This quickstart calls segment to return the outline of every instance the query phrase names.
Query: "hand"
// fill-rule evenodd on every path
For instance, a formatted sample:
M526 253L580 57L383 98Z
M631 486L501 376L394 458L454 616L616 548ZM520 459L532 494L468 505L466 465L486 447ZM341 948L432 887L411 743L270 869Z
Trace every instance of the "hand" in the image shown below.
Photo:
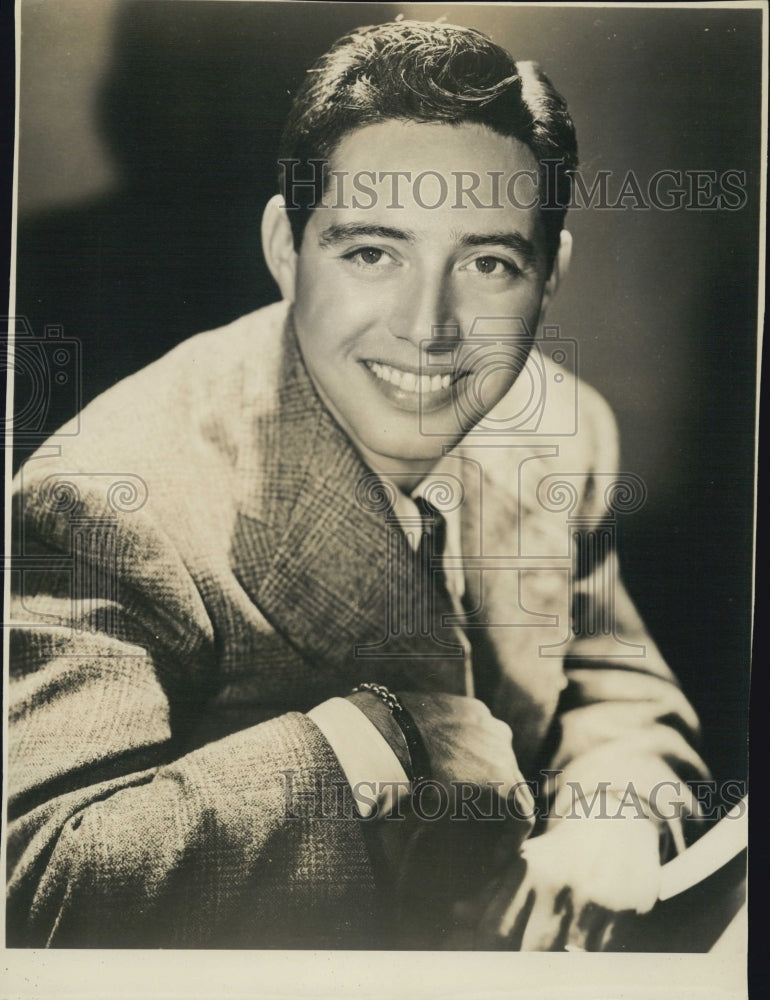
M398 692L398 696L418 727L430 759L432 781L416 787L415 797L401 814L404 822L385 822L367 828L374 854L384 862L384 884L392 907L394 935L387 947L437 950L451 930L451 905L488 881L495 869L496 859L513 857L532 828L534 803L515 759L511 727L494 718L484 703L471 698L440 693ZM389 717L387 708L370 694L361 693L351 696L365 713L378 713L380 704ZM513 788L513 799L504 805L496 801L498 795L507 798ZM442 801L435 784L443 785L447 792ZM396 739L404 743L397 729ZM470 792L470 806L464 793ZM381 731L389 739L384 725Z
M441 693L399 692L398 697L412 716L424 741L431 762L431 778L445 785L454 782L472 783L484 788L498 784L498 793L504 797L515 787L519 814L531 818L534 804L519 768L513 749L513 733L508 725L492 716L486 705L477 699ZM358 692L347 696L380 731L408 772L409 764L403 738L394 718L383 702L369 692Z
M568 946L576 950L599 951L607 942L620 912L648 913L657 899L660 881L659 842L658 828L652 820L629 817L614 819L594 817L557 821L546 833L527 841L502 876L492 881L476 899L455 905L453 913L457 928L449 947L484 950L503 949L530 951L562 950Z
M453 782L473 783L483 787L500 782L499 794L505 797L512 787L519 786L522 790L526 787L513 750L513 733L507 724L495 718L483 702L469 697L439 693L399 692L398 696L413 718L420 731L431 761L433 778L444 785ZM528 802L530 814L533 804L530 797Z

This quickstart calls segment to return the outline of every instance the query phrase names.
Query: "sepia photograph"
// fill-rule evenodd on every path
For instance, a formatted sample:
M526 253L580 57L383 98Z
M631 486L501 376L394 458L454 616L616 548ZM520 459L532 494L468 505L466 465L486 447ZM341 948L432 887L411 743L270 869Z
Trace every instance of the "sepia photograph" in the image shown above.
M749 701L754 599L759 360L764 309L767 8L763 2L648 5L361 3L260 0L16 0L16 115L10 298L1 338L6 359L4 625L4 997L518 996L597 997L746 997Z

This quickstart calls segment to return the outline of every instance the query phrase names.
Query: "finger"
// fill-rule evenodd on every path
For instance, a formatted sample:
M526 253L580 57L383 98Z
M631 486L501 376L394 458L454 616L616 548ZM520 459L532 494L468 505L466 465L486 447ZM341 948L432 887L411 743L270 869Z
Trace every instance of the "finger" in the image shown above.
M614 937L619 924L622 926L622 919L634 915L634 911L630 910L615 912L608 913L603 926L594 931L594 935L590 941L590 950L598 952L605 952L619 950L614 944Z
M569 939L569 935L572 925L574 917L571 907L569 911L565 911L559 924L557 932L550 949L551 951L560 952L567 950L567 946Z
M573 923L568 936L567 943L571 948L587 951L599 951L613 917L612 912L605 908L589 901L582 906L579 913Z
M617 921L618 914L609 913L606 918L602 926L598 928L595 935L590 942L590 946L589 950L597 952L602 952L610 950L611 941Z
M493 931L492 939L496 941L496 948L514 951L523 950L523 941L537 904L537 894L534 887L529 887L525 894L518 893L510 906L506 910L503 918Z
M530 916L521 944L521 950L530 952L563 951L568 941L574 918L574 911L570 889L565 887L555 898L546 893L541 895L536 906Z
M569 935L574 918L574 908L572 898L572 891L567 887L565 887L557 896L555 901L554 910L555 914L561 914L561 918L556 936L553 942L551 950L560 952L564 951L569 939Z

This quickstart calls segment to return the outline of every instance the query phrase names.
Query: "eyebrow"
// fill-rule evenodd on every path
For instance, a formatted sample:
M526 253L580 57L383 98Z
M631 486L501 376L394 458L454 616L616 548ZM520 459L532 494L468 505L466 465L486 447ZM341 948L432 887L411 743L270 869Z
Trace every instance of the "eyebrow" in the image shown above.
M405 230L373 224L337 224L327 227L321 234L319 238L319 246L326 248L352 239L370 237L403 241L409 243L414 243L416 238L414 233L409 230Z
M350 240L369 237L396 240L413 244L416 240L416 235L412 231L374 224L350 223L330 225L319 236L319 247L327 248ZM455 246L466 247L499 246L505 247L522 257L525 267L534 267L537 260L537 252L534 244L517 232L496 231L490 233L468 234L454 234Z
M496 246L505 247L521 256L526 267L534 267L537 261L537 252L534 244L517 232L498 231L498 232L474 234L464 234L457 239L457 245L465 247Z

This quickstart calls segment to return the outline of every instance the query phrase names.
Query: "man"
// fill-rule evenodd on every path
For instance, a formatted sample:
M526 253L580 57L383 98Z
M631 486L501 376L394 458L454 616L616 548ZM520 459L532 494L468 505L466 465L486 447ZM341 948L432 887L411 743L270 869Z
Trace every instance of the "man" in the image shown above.
M533 339L569 265L571 242L563 223L578 153L566 106L544 76L467 28L403 21L353 32L317 63L298 95L284 135L283 192L265 208L262 247L284 301L191 341L96 400L81 414L81 433L59 459L43 449L22 468L17 485L18 623L12 651L8 943L35 946L596 948L607 942L617 912L648 910L655 902L661 853L681 847L685 779L706 773L692 746L698 722L623 591L612 546L613 514L633 503L634 479L617 480L617 440L607 404L563 368L564 346ZM523 785L546 767L550 780L537 789L549 817L531 837L533 806ZM428 929L409 915L420 896L427 897ZM574 811L575 792L606 807ZM432 812L418 793L427 785L440 799Z

